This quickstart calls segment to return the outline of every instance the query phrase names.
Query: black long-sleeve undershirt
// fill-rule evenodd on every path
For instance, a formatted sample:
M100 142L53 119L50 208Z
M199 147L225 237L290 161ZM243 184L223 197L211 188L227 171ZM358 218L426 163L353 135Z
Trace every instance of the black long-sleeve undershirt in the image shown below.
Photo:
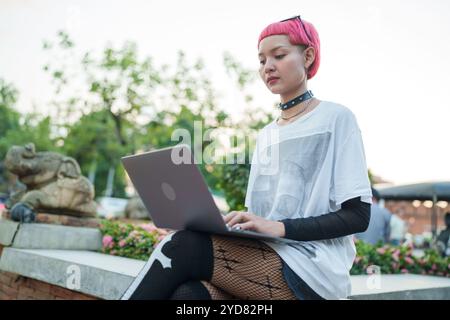
M343 202L340 210L315 217L279 220L284 224L285 230L285 238L301 241L322 240L336 238L366 231L370 220L370 209L371 205L361 201L360 196Z

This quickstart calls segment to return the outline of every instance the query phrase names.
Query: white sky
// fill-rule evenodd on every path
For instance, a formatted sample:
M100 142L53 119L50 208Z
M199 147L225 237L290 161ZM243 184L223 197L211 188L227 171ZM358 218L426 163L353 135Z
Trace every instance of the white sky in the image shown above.
M304 19L312 22L318 30L322 45L321 64L317 76L307 83L317 98L344 104L356 114L363 136L368 166L376 174L395 183L419 182L429 180L450 180L450 150L446 142L449 136L450 102L450 0L378 0L374 1L338 0L296 1L292 0L262 1L221 1L129 0L125 1L97 0L0 0L0 76L17 86L20 92L18 107L22 112L31 110L33 102L44 114L52 91L42 67L49 57L42 49L43 39L54 39L57 30L64 29L69 31L81 51L93 50L98 52L109 42L119 47L126 40L136 41L141 56L153 56L155 64L174 63L177 50L184 50L190 59L202 56L213 79L213 85L222 90L224 108L238 115L240 111L239 96L227 82L222 65L222 53L228 50L247 67L257 70L258 64L256 43L260 31L269 23L301 13ZM260 81L253 92L262 108L270 110L279 97L272 95Z

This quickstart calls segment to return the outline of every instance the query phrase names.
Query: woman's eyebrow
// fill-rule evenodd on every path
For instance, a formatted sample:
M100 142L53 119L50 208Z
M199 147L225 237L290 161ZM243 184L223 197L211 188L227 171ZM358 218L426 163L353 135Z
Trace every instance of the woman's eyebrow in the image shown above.
M272 52L280 48L285 47L289 47L285 45L280 45L278 46L277 46L271 49L269 52ZM258 56L262 56L263 54L261 51L258 55Z

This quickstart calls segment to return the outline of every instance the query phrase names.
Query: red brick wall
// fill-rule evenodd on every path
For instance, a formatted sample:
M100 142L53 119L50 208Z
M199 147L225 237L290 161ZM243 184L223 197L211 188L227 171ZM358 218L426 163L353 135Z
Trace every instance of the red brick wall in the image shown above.
M421 234L424 232L431 232L431 219L432 209L426 207L422 205L417 208L412 205L412 202L408 201L385 201L385 207L390 211L398 216L407 223L408 231L412 234ZM446 208L436 207L437 216L438 230L445 228L444 216L446 212L450 211L450 204Z
M41 281L25 277L12 273L0 271L0 300L96 300L100 298L87 295L43 282Z

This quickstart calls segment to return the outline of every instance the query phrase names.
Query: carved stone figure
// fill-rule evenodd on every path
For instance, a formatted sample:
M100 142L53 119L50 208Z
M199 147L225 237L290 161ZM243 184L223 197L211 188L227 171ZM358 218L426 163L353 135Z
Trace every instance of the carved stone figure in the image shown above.
M94 200L94 187L86 177L82 176L80 168L75 159L52 152L36 152L34 144L30 143L23 146L14 146L10 148L5 158L5 167L12 173L18 176L19 181L25 185L26 189L19 190L13 193L7 206L13 220L25 222L33 222L37 211L44 211L49 213L69 215L80 217L96 217L96 204Z
M150 219L150 217L142 201L139 196L136 195L129 200L125 208L125 217L131 219Z

